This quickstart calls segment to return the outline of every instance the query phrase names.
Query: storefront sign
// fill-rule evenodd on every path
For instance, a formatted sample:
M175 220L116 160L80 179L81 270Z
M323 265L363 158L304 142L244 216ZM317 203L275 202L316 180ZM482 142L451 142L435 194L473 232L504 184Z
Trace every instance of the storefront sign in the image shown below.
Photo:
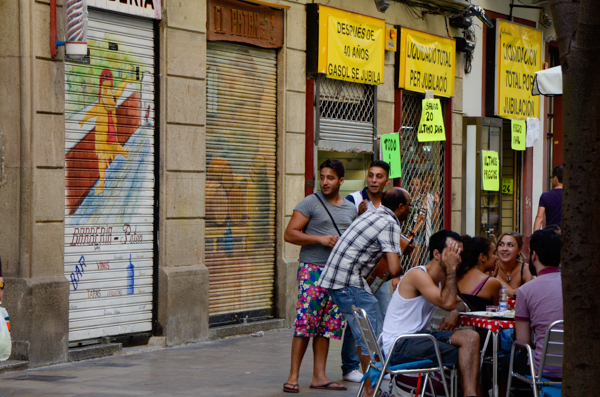
M390 169L389 178L396 178L401 177L401 156L400 139L398 133L392 133L392 134L381 135L382 160L386 162L390 165Z
M500 191L500 169L499 162L498 153L493 151L488 151L482 150L482 189L485 191Z
M456 47L455 40L405 28L402 28L400 36L399 71L398 87L417 92L433 91L436 96L450 97L454 96L455 61Z
M265 5L251 4L235 0L208 0L208 23L207 40L212 41L222 41L246 43L265 48L280 48L283 44L283 10L270 7Z
M93 7L124 13L132 15L156 19L161 19L161 0L87 0L87 5Z
M537 30L506 21L498 19L496 27L497 58L496 79L497 94L496 99L495 113L501 117L513 119L539 118L539 96L533 96L531 92L534 80L535 72L541 70L542 32Z
M418 132L418 142L441 141L446 141L445 130L440 101L439 99L422 99L422 112Z
M523 120L511 120L511 148L514 150L522 151L526 150L526 122Z
M384 73L383 69L384 61L385 21L383 20L325 6L319 5L319 31L318 72L326 74L328 78L366 84L377 85L383 83Z
M513 184L514 180L512 179L502 178L502 193L505 194L513 194Z

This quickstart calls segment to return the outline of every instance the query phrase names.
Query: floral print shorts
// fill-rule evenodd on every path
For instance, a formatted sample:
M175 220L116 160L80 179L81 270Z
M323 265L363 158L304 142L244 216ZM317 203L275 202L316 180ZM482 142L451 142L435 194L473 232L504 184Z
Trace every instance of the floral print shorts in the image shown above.
M341 339L343 331L344 319L342 315L328 293L327 289L316 286L321 274L323 268L313 264L300 262L298 273L299 293L298 302L296 306L297 313L295 321L295 336L306 337L322 336L328 338L337 339Z

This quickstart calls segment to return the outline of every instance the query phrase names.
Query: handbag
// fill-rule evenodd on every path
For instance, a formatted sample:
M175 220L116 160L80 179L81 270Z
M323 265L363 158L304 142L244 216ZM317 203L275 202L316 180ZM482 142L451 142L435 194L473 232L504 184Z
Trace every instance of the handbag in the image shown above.
M4 361L8 359L11 353L11 347L10 326L10 322L9 317L7 312L4 308L0 307L0 361Z

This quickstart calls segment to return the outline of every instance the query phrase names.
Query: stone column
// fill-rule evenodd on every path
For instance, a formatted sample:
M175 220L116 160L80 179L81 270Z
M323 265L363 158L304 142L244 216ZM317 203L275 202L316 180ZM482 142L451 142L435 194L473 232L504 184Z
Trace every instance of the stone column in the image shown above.
M163 0L163 18L160 24L160 125L159 139L160 144L159 181L159 228L158 325L166 337L167 345L175 345L208 339L208 305L209 287L208 270L204 264L205 168L206 78L206 3L202 1L186 0Z

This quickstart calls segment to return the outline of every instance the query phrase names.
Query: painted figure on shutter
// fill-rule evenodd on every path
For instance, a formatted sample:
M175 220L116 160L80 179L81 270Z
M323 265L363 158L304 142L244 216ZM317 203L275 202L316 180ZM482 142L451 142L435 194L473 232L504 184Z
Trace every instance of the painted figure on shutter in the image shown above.
M130 77L123 80L116 90L113 90L113 80L112 73L109 69L105 69L101 72L99 80L98 103L89 110L79 123L82 127L86 121L93 117L96 117L95 134L95 148L98 159L99 182L95 187L96 194L101 194L104 190L106 169L117 155L122 155L127 159L129 156L129 149L125 149L117 140L117 130L116 105L118 100L122 95L126 86L133 80Z

